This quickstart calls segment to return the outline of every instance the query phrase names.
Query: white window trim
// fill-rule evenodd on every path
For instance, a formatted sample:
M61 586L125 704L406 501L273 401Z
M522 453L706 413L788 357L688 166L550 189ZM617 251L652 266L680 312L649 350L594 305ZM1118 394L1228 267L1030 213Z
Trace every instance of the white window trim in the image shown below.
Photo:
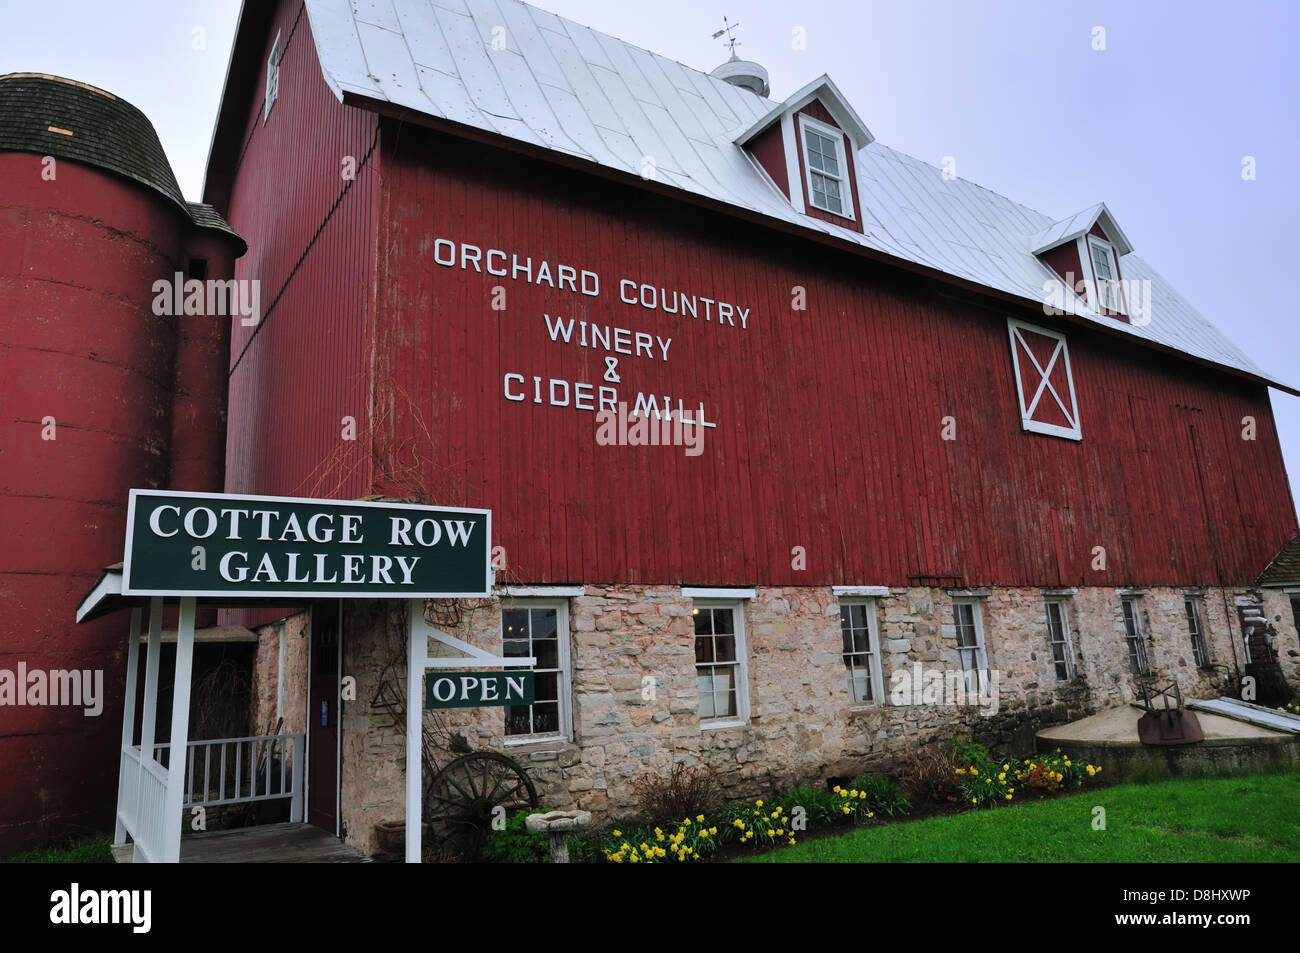
M1008 328L1019 409L1022 422L1022 428L1026 431L1077 440L1082 440L1080 418L1065 334L1008 317ZM1040 367L1020 332L1025 330L1057 340L1058 345L1048 363L1047 371L1035 385L1036 392L1032 400L1026 401L1025 383L1021 375L1018 350L1024 350L1037 370L1042 373L1045 369ZM1066 419L1073 422L1072 428L1033 420L1032 416L1041 401L1050 397L1063 406L1062 396L1048 383L1058 358L1064 360L1070 408L1061 407Z
M566 598L520 598L506 609L556 609L557 636L560 677L557 693L559 697L560 731L556 733L517 735L503 735L504 745L508 747L549 742L565 742L573 740L572 683L572 670L570 656L569 603ZM504 642L504 607L498 629L499 638ZM535 667L526 670L533 671Z
M702 731L744 726L750 722L748 652L744 613L745 602L743 598L717 598L693 597L694 608L726 608L732 610L736 657L736 667L737 715L718 718L699 718ZM694 674L696 663L692 662L692 670ZM719 591L715 590L691 590L696 591ZM692 641L697 636L692 633Z
M1131 675L1148 675L1154 672L1146 642L1146 634L1142 617L1141 595L1121 595L1121 621L1124 626L1126 649L1129 655ZM1131 604L1135 635L1129 635L1127 621L1124 617L1123 609L1126 604ZM1134 655L1140 655L1142 666L1138 671L1132 671ZM1141 651L1135 653L1134 644Z
M956 606L964 604L972 606L972 620L974 624L976 637L976 681L973 687L967 681L968 691L980 688L978 672L983 672L986 681L990 679L987 646L983 623L983 608L984 596L957 596L953 598L953 616L954 636L958 640L959 668L965 676L966 669L961 668L960 657L963 649L960 643ZM968 651L970 647L964 647Z
M267 120L274 104L278 98L278 93L281 51L280 45L281 33L278 31L270 52L267 63L266 84L264 92L264 105L263 124Z
M1112 242L1089 233L1079 238L1081 259L1086 263L1088 275L1087 290L1091 307L1100 314L1103 309L1114 314L1127 315L1127 306L1124 295L1118 259L1119 255ZM1101 280L1097 274L1094 256L1107 256L1113 273L1113 288L1114 300L1102 301Z
M681 587L682 596L689 599L738 600L754 599L756 595L756 590L752 588L698 587Z
M787 177L792 205L797 212L805 213L806 209L803 185L801 181L798 151L795 145L793 112L788 111L782 114L780 122L785 154Z
M522 586L508 585L503 587L504 595L514 598L564 598L581 597L585 595L585 586L549 586L545 585L531 586Z
M884 704L883 662L881 656L878 615L879 607L878 598L871 596L845 595L838 600L841 608L851 605L862 605L867 607L868 634L870 658L868 673L872 689L872 700L857 699L853 697L852 678L846 673L846 681L852 709L876 708ZM841 662L844 655L841 650Z
M859 586L847 585L843 586L832 586L832 593L838 597L887 597L891 594L888 586L863 585Z
M1061 607L1061 616L1064 638L1064 649L1067 672L1067 678L1062 680L1058 677L1058 681L1072 681L1077 677L1077 667L1074 651L1072 625L1070 618L1071 600L1068 595L1056 594L1047 594L1045 598L1045 605L1055 604ZM1051 637L1050 618L1048 624L1048 632L1049 648L1055 647ZM1051 661L1053 668L1053 674L1056 675L1056 664L1055 655L1053 650Z
M1186 606L1189 602L1194 608L1198 632L1194 633L1188 627L1188 637L1192 645L1193 663L1199 669L1211 668L1210 644L1206 629L1206 617L1204 596L1200 594L1184 592L1184 614L1186 618ZM1196 656L1199 642L1201 658L1198 662Z
M825 123L803 114L799 114L801 159L804 169L804 179L803 186L807 207L855 222L856 217L851 188L849 158L844 147L844 132ZM843 171L839 176L818 171L829 178L835 178L840 182L843 212L836 212L816 206L813 202L812 175L814 171L809 157L807 133L810 129L835 143L837 161Z

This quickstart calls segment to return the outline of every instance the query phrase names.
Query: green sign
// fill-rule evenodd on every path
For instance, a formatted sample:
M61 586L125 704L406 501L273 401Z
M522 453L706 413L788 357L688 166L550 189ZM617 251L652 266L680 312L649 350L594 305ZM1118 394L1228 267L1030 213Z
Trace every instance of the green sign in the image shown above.
M279 597L464 598L489 596L493 579L490 563L490 511L397 504L143 490L130 490L122 589L125 595Z
M508 671L433 672L426 675L425 707L429 709L517 705L528 705L534 701L534 673L527 670Z

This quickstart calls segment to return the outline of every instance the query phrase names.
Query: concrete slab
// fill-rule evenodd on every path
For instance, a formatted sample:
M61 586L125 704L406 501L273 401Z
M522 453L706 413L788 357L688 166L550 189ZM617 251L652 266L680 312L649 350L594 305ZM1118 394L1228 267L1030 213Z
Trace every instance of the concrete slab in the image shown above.
M1042 729L1037 734L1039 741L1057 744L1085 744L1091 746L1124 746L1140 744L1136 725L1144 710L1134 704L1107 710L1072 723ZM1290 742L1293 735L1204 711L1197 711L1197 717L1205 736L1204 744Z

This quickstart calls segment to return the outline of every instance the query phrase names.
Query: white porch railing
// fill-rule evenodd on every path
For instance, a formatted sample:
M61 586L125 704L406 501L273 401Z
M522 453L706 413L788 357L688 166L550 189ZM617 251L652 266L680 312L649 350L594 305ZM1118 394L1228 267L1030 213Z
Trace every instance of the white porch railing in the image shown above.
M192 741L188 742L182 805L186 810L196 807L209 807L283 799L290 799L290 821L299 822L303 819L303 789L305 737L302 733L283 733L274 735ZM155 755L159 763L167 763L169 744L154 745Z
M298 732L273 735L188 742L181 809L188 814L194 807L211 807L283 799L290 799L290 822L302 822L305 755L305 735ZM119 773L118 817L145 861L156 862L164 856L170 744L155 744L152 758L143 757L140 746L123 746Z
M166 832L166 813L165 809L168 778L168 770L151 758L143 758L140 746L123 746L119 779L118 806L118 818L132 838L136 850L141 853L145 861L156 862L163 857Z

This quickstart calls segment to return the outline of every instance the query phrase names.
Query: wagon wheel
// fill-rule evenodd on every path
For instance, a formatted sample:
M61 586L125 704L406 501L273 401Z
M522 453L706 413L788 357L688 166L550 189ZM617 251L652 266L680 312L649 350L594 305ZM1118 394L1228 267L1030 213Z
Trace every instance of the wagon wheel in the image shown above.
M425 790L424 815L431 841L438 842L445 853L467 860L476 860L499 807L504 808L506 815L523 808L537 808L538 802L535 787L522 767L509 757L493 752L476 752L456 758L434 776Z

